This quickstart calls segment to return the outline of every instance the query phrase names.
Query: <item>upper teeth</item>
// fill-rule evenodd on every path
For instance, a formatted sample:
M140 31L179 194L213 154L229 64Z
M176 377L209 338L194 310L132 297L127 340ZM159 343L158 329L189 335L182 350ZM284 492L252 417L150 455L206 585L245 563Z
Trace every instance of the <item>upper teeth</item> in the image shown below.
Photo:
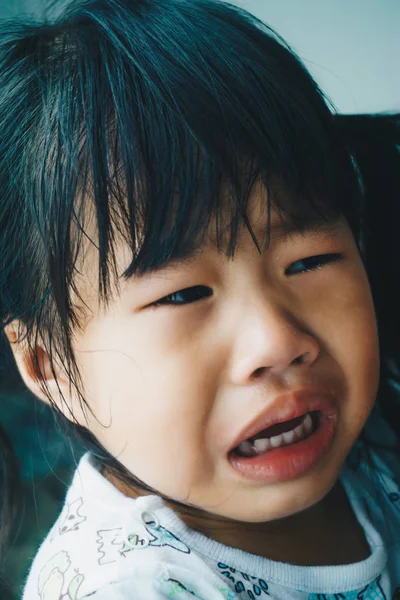
M243 454L249 456L264 453L270 449L274 449L283 446L291 444L295 441L300 441L309 435L313 429L313 425L311 416L308 412L304 417L302 422L295 428L278 435L267 438L261 438L254 440L254 443L247 440L238 445L238 450Z

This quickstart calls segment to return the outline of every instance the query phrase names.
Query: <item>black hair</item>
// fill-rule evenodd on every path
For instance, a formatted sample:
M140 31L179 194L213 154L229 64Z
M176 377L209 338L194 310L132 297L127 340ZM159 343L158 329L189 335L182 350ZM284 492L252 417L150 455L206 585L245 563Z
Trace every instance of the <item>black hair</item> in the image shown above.
M99 298L106 304L118 279L114 250L116 238L121 235L133 253L124 275L152 270L200 245L212 218L216 219L218 245L229 257L234 254L239 228L243 223L252 233L247 217L248 198L256 180L266 189L265 245L268 241L270 205L272 201L284 219L295 221L299 228L311 219L325 220L344 214L358 240L361 232L366 198L361 149L352 145L356 137L355 121L332 116L334 109L291 48L271 29L241 8L216 0L74 0L61 15L44 23L7 22L0 26L0 315L5 325L18 318L25 325L22 333L33 352L39 336L52 361L59 358L78 392L82 386L71 343L73 332L83 326L84 312L76 283L83 243L93 244L99 251ZM105 462L123 475L123 467L103 450L89 432L76 426L77 431ZM87 227L92 216L96 225L94 234ZM124 473L146 490L150 488Z

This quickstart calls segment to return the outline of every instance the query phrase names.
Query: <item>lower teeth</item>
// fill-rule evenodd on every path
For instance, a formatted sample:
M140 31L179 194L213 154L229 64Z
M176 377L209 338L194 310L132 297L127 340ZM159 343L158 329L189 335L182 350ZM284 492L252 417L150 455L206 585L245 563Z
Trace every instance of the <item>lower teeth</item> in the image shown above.
M291 430L269 438L262 438L251 441L247 440L243 442L236 448L236 452L239 456L250 457L258 456L276 448L277 448L292 444L303 440L310 436L314 429L313 422L311 415L308 412L304 417L303 421L295 428Z

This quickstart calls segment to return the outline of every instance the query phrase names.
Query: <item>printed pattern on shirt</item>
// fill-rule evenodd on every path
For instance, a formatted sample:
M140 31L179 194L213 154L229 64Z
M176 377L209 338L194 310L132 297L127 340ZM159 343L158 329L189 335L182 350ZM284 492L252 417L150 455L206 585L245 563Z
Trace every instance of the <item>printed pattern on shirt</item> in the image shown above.
M217 564L220 574L228 579L235 591L239 595L244 593L246 598L253 600L266 595L270 595L268 583L262 579L238 571L234 568L220 562Z
M98 563L100 565L108 564L117 561L121 556L125 556L132 551L145 548L147 546L159 547L168 546L173 549L186 554L190 554L190 549L177 537L167 529L160 525L157 528L146 525L145 528L147 534L145 538L142 533L132 531L126 536L122 527L105 530L97 530L97 541L96 539L99 554Z
M80 587L84 580L84 576L77 570L71 568L71 561L69 555L66 551L60 551L51 558L48 563L44 566L39 575L38 582L38 593L40 600L78 600L78 592Z
M380 583L381 579L381 575L378 578L362 589L344 593L332 594L310 594L307 600L388 600L388 599L382 588Z
M86 521L86 516L80 515L80 510L83 505L83 500L81 497L69 504L65 505L60 517L59 530L59 534L62 535L73 531L77 531L82 523Z

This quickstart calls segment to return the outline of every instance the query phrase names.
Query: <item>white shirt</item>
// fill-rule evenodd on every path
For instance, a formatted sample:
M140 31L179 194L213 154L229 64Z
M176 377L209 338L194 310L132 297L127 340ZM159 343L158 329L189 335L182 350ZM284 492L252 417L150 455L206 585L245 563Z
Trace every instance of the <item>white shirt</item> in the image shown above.
M367 559L350 565L308 567L291 565L273 561L220 544L187 527L178 516L155 495L133 499L127 498L102 476L95 459L89 453L82 458L67 495L63 511L37 553L26 584L23 600L80 600L88 598L95 600L159 600L169 598L180 600L258 600L391 600L400 584L400 507L399 464L396 475L382 459L374 453L375 465L373 469L368 466L362 444L358 442L342 472L341 480L355 514L364 531L371 553Z

